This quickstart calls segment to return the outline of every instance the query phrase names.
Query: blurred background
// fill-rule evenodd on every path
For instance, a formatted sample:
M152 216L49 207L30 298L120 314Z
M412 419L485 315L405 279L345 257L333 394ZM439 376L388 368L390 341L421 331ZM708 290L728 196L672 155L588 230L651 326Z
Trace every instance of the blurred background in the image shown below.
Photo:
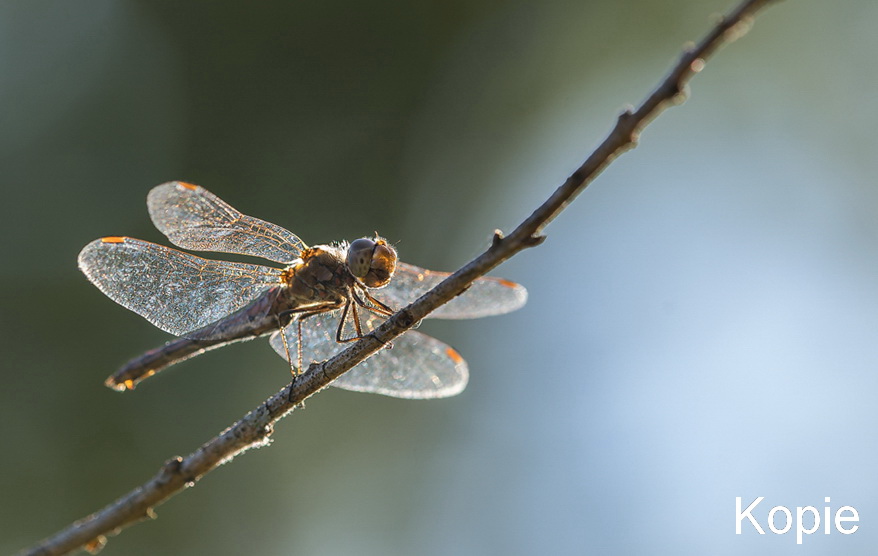
M456 399L415 402L329 389L277 426L271 447L248 452L157 509L159 518L111 538L104 554L788 554L872 554L878 539L878 441L872 433L878 418L878 167L873 132L878 122L875 1L781 3L760 16L751 34L721 52L692 83L692 97L651 124L637 149L619 159L546 230L549 239L494 271L529 287L530 303L515 314L475 321L425 323L421 329L455 346L471 364L471 385ZM3 187L0 430L0 553L13 552L102 507L151 477L168 457L188 454L286 384L289 370L262 339L193 359L123 395L101 385L117 366L169 337L100 294L76 268L77 252L96 237L122 234L165 243L148 219L144 198L152 186L175 178L201 184L247 213L285 226L313 244L379 232L397 244L404 261L451 271L485 249L495 228L511 230L581 163L628 103L639 103L665 73L687 40L698 39L731 2L715 0L473 1L312 1L247 4L237 2L51 1L0 4L0 177ZM855 506L862 521L855 535L815 533L797 547L794 534L735 534L735 502L766 498L754 513L764 527L771 506Z

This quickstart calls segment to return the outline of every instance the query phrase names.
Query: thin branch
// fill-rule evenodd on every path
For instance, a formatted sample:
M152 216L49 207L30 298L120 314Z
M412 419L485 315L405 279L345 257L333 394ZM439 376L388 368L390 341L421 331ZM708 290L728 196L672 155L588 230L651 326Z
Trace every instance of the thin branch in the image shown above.
M30 555L64 554L79 548L95 551L106 543L106 535L116 534L126 527L141 520L156 517L152 509L183 489L193 485L205 474L250 448L266 445L276 422L288 414L306 399L402 334L438 307L461 293L475 280L519 252L542 242L541 230L552 220L606 167L619 155L635 146L639 132L667 107L683 100L688 80L704 67L704 61L721 46L743 34L749 27L753 15L774 0L747 0L716 24L700 43L685 50L668 75L636 110L627 110L619 116L613 130L580 167L537 209L507 237L496 231L491 247L413 303L394 314L368 336L324 362L312 364L306 372L240 420L185 458L176 457L168 461L153 478L101 510L79 521L22 553Z

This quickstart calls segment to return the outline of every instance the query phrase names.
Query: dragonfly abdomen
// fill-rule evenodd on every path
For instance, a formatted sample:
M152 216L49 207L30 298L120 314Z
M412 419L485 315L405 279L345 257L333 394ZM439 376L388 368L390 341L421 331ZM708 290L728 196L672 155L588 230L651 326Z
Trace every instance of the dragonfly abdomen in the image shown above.
M160 347L149 351L131 360L105 380L105 385L117 391L123 391L132 389L141 381L176 363L200 354L210 349L221 346L230 342L221 340L195 340L187 338L182 338L172 341Z
M218 321L188 334L184 337L169 342L163 346L149 351L127 363L105 381L106 386L119 391L132 389L141 381L172 365L215 348L236 342L248 340L274 332L287 324L292 317L279 315L278 299L283 288L275 287L268 290L246 306Z

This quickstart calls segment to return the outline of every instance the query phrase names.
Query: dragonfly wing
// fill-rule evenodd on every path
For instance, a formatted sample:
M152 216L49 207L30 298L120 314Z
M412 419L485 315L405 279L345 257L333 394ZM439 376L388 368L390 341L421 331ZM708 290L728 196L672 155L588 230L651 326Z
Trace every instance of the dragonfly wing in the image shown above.
M399 398L418 399L440 398L456 395L464 389L468 381L468 369L465 361L455 350L436 339L415 331L409 331L393 341L392 348L381 350L334 381L331 385L345 389L362 392L376 393ZM312 361L324 360L336 354L347 345L335 342L335 337L340 311L334 311L307 318L302 325L303 362L305 366ZM298 341L297 336L297 325L293 323L284 330L290 355L296 359ZM270 339L271 345L285 359L287 350L280 332L275 332ZM370 330L380 322L379 318L372 317L363 325Z
M243 214L215 195L200 186L174 181L157 186L148 193L147 205L150 215L156 227L174 244L185 249L234 253L259 257L288 264L297 259L306 246L296 235L277 225Z
M527 301L527 290L519 284L504 279L492 277L481 277L473 282L470 288L433 312L428 316L434 318L457 319L468 319L503 314L521 308ZM412 265L400 262L390 282L386 287L370 292L377 298L395 310L399 309L415 300L449 276L449 273L428 270Z
M93 284L114 301L142 316L159 328L177 336L181 336L214 322L244 306L270 287L280 285L280 270L258 265L209 260L149 242L125 237L111 237L92 241L79 254L79 267Z

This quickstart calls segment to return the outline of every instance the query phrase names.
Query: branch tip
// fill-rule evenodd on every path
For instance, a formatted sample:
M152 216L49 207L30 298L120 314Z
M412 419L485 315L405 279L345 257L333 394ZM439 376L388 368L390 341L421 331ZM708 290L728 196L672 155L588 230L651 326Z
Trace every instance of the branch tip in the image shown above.
M625 126L634 120L634 107L629 105L620 113L617 119L620 126Z
M527 237L523 242L525 246L529 248L538 246L542 244L547 238L547 236L543 234L534 234Z
M669 101L673 106L678 106L684 103L689 98L690 94L690 90L687 84L679 85L678 84L677 91L670 97Z
M181 456L176 456L168 460L164 464L162 470L163 475L169 476L179 474L182 466L183 460Z
M505 238L503 233L500 229L495 229L492 239L492 248L498 248L502 243Z
M752 15L746 15L729 27L723 34L723 39L728 43L734 42L748 33L753 25L754 19Z

